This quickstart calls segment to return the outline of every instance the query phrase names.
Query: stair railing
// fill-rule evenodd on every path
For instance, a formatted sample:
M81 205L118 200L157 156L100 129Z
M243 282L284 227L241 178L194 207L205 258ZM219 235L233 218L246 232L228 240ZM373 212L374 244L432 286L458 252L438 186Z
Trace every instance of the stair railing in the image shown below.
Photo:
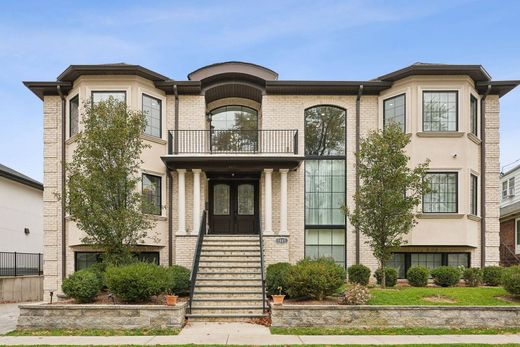
M509 254L512 258L514 258L517 264L520 264L520 259L510 247L506 244L502 243L501 245Z
M207 232L206 222L207 210L204 210L202 214L196 246L190 279L189 304L188 310L191 314L193 297L198 271L200 258L204 237Z
M260 223L258 218L256 222L257 226L257 230L259 234L260 252L261 277L262 289L262 305L263 313L267 312L266 311L266 291L265 286L264 265L264 255L263 238L262 231L260 227Z

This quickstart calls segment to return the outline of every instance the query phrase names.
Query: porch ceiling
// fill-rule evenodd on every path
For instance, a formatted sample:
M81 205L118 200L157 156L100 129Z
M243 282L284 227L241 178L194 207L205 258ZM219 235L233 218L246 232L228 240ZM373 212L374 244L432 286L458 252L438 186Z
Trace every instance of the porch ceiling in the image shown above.
M221 172L248 172L261 171L264 169L284 169L295 170L305 158L301 156L219 156L215 155L207 156L190 156L168 155L160 157L170 170L181 169L200 169L204 171Z

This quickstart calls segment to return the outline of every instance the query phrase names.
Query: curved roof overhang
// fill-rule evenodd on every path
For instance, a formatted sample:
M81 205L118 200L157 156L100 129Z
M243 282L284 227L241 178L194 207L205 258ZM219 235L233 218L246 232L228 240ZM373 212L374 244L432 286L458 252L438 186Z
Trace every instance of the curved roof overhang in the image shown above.
M254 76L262 80L274 80L278 79L278 74L274 71L265 67L256 64L234 61L225 62L208 65L198 69L192 72L187 76L189 80L196 80L201 81L210 77L220 75L232 73L238 73L238 74Z

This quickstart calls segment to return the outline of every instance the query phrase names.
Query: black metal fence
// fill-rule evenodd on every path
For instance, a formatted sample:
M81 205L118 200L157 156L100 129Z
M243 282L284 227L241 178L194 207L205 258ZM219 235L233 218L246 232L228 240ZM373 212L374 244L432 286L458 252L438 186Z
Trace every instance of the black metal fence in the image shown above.
M0 276L16 276L39 275L43 275L43 254L39 253L30 253L8 252L0 252Z

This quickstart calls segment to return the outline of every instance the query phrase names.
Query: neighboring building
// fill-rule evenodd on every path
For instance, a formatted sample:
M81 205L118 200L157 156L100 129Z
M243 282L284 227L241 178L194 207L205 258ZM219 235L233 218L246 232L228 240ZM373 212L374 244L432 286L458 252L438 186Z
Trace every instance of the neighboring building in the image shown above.
M516 264L520 264L520 165L519 165L501 175L500 184L501 193L500 216L500 261L502 265L508 266Z
M8 167L0 164L0 252L39 253L43 253L43 184Z
M429 177L436 191L424 197L418 223L392 261L402 277L409 266L420 264L431 268L443 265L481 266L499 263L499 98L517 86L520 81L493 81L481 65L416 64L369 81L284 81L272 70L250 63L228 62L203 67L189 74L188 80L176 81L135 64L71 65L53 82L24 82L43 102L45 179L44 206L45 244L45 293L59 289L63 276L95 262L99 255L81 242L83 233L65 215L56 194L62 192L64 177L61 162L71 158L81 126L82 103L92 98L94 102L112 96L148 113L148 125L142 139L151 146L142 153L142 190L157 207L155 232L159 239L147 239L136 251L165 265L177 263L191 268L203 210L208 207L208 235L230 234L229 243L248 244L241 235L262 235L266 263L295 262L304 257L331 256L341 265L364 264L375 270L377 263L363 237L347 221L339 208L345 202L351 207L358 182L354 154L361 138L390 121L398 122L411 137L409 148L412 166L431 159ZM215 247L219 238L212 238Z

